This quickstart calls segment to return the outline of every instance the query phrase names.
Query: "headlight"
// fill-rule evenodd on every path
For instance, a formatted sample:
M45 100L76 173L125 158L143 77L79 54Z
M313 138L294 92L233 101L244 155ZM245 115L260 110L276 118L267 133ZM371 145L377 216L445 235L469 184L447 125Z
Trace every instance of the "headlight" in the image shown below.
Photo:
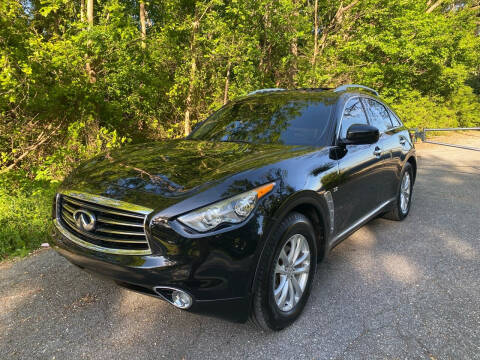
M244 221L251 213L254 209L259 199L271 191L276 183L270 183L233 197L196 210L179 217L178 220L182 223L200 232L210 231L222 223L228 223L235 224Z

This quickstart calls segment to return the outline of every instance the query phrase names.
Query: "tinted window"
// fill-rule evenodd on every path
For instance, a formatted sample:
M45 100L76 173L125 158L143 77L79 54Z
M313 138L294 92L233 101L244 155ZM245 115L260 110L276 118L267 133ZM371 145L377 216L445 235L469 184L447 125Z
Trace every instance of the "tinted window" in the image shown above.
M292 94L283 94L249 98L229 104L212 115L193 132L189 138L194 140L223 141L296 145L323 146L327 145L327 129L334 100L329 98L307 99L303 96L296 96Z
M394 127L399 127L403 126L399 118L389 109L388 109L390 116L391 121L392 121Z
M381 133L386 131L391 128L392 128L392 124L387 110L383 105L376 101L371 99L364 99L366 103L367 110L369 117L369 121L371 125L377 127Z
M350 99L347 103L343 114L341 127L340 134L340 138L346 138L346 134L349 127L354 124L367 124L367 120L361 102L359 98L353 98L355 99Z

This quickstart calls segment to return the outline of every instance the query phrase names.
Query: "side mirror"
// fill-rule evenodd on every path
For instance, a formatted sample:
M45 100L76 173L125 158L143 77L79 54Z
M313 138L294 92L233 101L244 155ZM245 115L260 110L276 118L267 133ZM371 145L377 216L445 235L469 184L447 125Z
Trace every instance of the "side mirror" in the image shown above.
M377 142L379 138L379 132L378 128L370 125L364 124L353 124L348 128L347 132L346 139L343 140L344 144L354 145L367 144L371 144Z

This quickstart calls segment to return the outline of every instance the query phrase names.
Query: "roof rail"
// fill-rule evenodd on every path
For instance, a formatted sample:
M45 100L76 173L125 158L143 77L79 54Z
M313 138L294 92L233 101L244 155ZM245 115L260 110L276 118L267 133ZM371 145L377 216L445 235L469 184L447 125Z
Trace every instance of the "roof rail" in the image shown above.
M362 85L352 84L348 84L346 85L342 85L334 89L334 92L338 92L345 91L351 88L358 88L366 90L370 92L371 92L377 96L379 96L378 92L377 91L373 89Z
M285 91L287 89L281 88L267 88L263 89L259 89L251 92L246 95L251 95L260 93L271 92L281 91Z
M311 87L309 88L296 88L293 90L306 91L326 91L333 90L333 88L322 87L316 88Z

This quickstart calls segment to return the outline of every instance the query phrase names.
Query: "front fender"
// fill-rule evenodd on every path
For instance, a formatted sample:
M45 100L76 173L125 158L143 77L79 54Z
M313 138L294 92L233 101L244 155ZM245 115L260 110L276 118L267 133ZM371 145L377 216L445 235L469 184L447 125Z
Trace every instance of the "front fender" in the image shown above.
M265 239L258 251L257 260L255 271L250 288L251 294L255 293L255 286L259 268L259 262L265 249L267 243L270 241L276 230L286 215L293 211L298 210L302 213L306 208L314 209L318 219L312 219L312 222L319 222L318 226L323 230L321 239L322 243L319 247L323 253L326 253L326 244L328 244L328 238L332 235L334 219L331 216L330 208L328 199L331 196L329 191L323 191L317 192L310 190L304 190L288 196L274 213L267 225L265 229Z

